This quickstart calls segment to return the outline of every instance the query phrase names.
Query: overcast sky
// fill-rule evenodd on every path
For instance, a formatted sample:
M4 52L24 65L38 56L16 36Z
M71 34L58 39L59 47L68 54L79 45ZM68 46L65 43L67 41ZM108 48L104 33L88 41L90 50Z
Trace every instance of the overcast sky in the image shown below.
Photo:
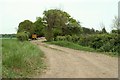
M44 10L52 9L56 8L61 9L65 11L71 15L74 18L81 22L81 25L84 27L93 28L99 30L101 29L100 24L103 23L104 23L107 31L110 31L112 26L112 20L115 18L113 17L118 15L118 1L120 0L0 0L0 34L3 33L16 33L16 28L18 27L19 23L27 19L32 21L33 23L36 19L36 17L42 16Z

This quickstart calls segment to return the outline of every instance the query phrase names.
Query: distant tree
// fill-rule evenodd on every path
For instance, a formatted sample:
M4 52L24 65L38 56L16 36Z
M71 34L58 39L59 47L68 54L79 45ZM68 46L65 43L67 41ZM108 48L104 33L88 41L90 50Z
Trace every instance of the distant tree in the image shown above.
M100 23L101 31L99 31L100 34L107 33L106 29L105 28L105 24L104 23Z
M2 34L2 37L5 38L16 38L16 34Z
M27 31L25 32L29 32L30 35L28 36L31 37L31 36L34 32L34 26L33 22L29 21L30 20L26 20L24 21L19 24L17 33Z
M38 36L42 37L40 36L44 36L44 28L43 19L41 17L37 17L35 22L34 23L35 27L34 30L34 34L35 32Z
M112 30L111 33L118 33L118 30Z
M95 33L97 34L101 34L102 32L103 31L96 30Z
M102 30L102 33L107 33L106 28L105 30L105 26Z
M90 28L82 27L83 31L83 34L91 34L91 32Z
M100 31L101 35L103 33L107 33L107 32L105 28L105 24L104 23L100 23L100 26L102 30Z
M95 33L95 29L92 28L91 30L91 34L94 34Z

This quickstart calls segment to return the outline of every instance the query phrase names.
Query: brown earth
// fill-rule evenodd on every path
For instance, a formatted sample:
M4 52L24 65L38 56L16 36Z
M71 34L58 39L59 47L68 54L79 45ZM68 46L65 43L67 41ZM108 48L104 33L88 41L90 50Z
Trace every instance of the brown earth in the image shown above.
M114 57L112 57L102 54L95 53L82 51L76 50L71 49L54 45L47 44L42 42L45 39L41 39L41 40L30 41L34 44L38 45L41 50L45 53L46 58L46 62L48 66L46 70L45 69L42 75L36 75L36 77L43 78L117 78L118 76L118 58Z

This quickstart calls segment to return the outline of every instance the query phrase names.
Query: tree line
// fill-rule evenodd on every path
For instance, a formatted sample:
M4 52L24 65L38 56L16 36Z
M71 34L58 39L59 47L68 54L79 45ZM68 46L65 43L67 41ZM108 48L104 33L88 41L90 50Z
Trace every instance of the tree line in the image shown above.
M39 37L44 36L46 36L44 37L48 40L46 41L51 41L55 39L58 35L61 36L59 35L63 36L66 35L79 34L83 31L82 30L80 23L69 15L67 12L60 10L56 9L52 9L50 10L44 11L43 14L45 16L41 17L37 17L36 21L34 23L29 20L26 20L22 22L19 24L17 34L18 32L18 38L22 37L23 35L29 38L31 38L32 33L33 34L37 34ZM26 34L28 35L25 35Z
M0 34L0 38L16 38L16 34Z
M66 12L61 10L55 9L49 9L51 10L44 11L43 14L45 16L41 17L37 17L35 22L33 22L29 20L25 20L19 24L17 32L18 35L17 36L18 38L22 38L23 35L23 38L26 37L26 39L31 38L32 33L33 34L37 34L39 38L40 37L45 36L47 40L47 41L51 41L55 39L58 36L72 35L87 34L87 33L90 34L103 33L107 33L106 29L105 28L104 26L102 30L103 31L94 30L93 28L91 29L84 27L81 26L80 22L73 18Z
M17 38L22 41L27 40L28 40L29 37L30 39L32 34L37 34L39 38L40 37L45 37L47 41L59 41L63 40L68 41L79 44L80 45L90 47L95 49L99 51L110 52L120 53L120 26L119 22L118 17L115 17L114 21L113 19L113 29L109 34L106 30L104 25L102 25L102 30L96 30L92 28L92 29L84 27L82 27L80 22L70 16L67 12L57 9L49 9L51 10L44 11L43 14L45 16L41 17L37 17L35 22L29 21L31 20L26 20L20 23L18 27L17 34Z

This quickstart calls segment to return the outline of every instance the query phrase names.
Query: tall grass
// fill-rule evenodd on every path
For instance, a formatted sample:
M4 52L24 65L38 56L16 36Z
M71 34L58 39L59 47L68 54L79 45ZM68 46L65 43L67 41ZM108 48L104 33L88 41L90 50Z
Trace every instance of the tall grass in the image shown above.
M46 67L45 66L42 58L44 58L44 55L42 51L36 46L27 41L23 42L21 42L16 39L3 39L2 42L2 77L13 78L29 77L32 77L33 75L34 73L34 75L38 72L42 70L42 68Z

